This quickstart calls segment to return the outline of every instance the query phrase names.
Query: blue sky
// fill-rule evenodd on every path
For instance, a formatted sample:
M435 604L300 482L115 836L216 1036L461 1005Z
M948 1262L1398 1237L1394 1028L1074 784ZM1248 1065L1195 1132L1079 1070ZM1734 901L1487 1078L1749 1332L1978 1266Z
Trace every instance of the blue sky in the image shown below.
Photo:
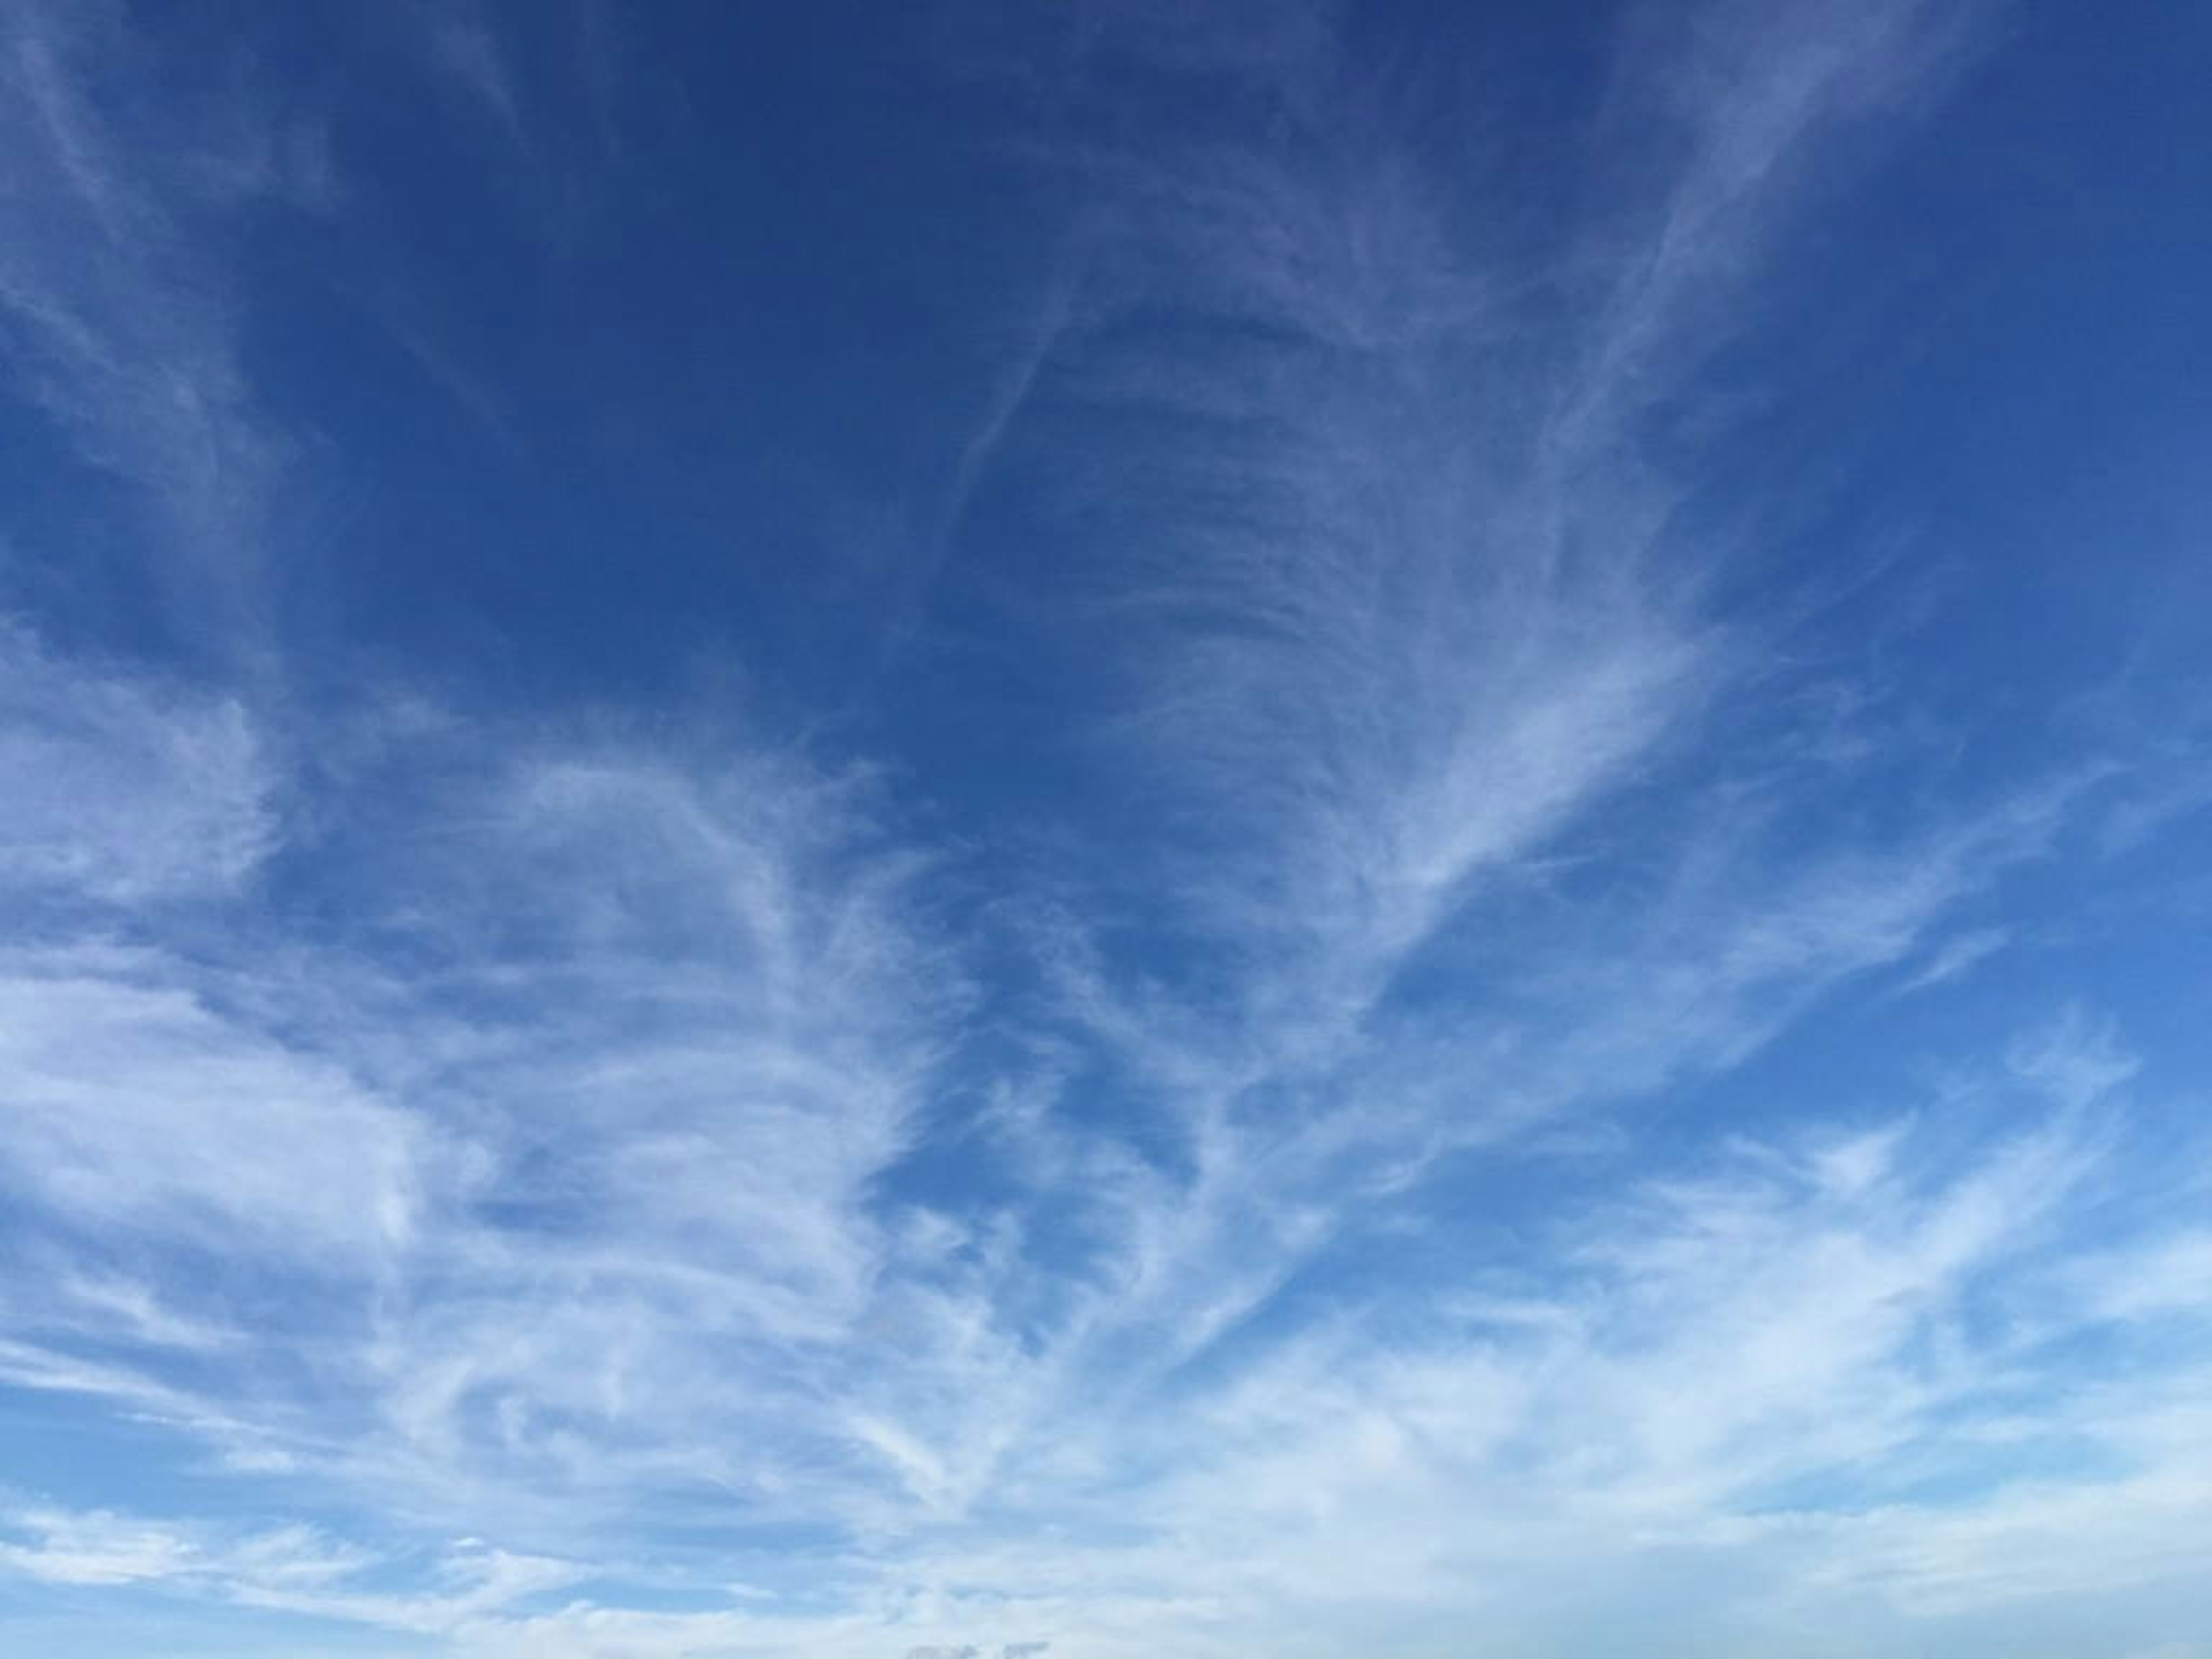
M18 0L0 28L0 1648L22 1654L477 1659L2209 1659L2212 1644L2212 1045L2202 1012L2212 911L2212 564L2204 557L2212 429L2212 12L1883 0L1589 6L1255 3L296 6Z

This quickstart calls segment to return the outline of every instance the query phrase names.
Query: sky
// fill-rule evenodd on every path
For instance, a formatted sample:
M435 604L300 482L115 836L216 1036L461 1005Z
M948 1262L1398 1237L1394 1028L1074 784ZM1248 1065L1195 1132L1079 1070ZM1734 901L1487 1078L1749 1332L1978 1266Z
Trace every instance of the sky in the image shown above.
M74 1659L2212 1659L2212 9L1939 1L916 0L916 4L15 0L0 17L0 1650Z

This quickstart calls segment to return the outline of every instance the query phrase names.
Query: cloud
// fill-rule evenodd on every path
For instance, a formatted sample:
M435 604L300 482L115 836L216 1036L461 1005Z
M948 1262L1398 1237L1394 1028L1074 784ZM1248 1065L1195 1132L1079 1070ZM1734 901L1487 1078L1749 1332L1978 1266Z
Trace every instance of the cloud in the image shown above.
M338 1072L233 1026L178 985L175 964L128 955L106 960L69 953L9 960L0 970L0 1090L9 1128L7 1163L15 1190L81 1224L155 1228L175 1237L256 1238L262 1249L373 1255L404 1243L411 1231L430 1138L405 1116L360 1090Z
M1875 1066L1713 1085L1809 1024L1846 1047L2018 935L1986 912L2110 816L2106 755L2033 755L1971 785L1926 757L1878 686L1837 687L1798 659L1803 596L1653 429L1756 306L1756 273L1842 128L1908 105L1958 47L1950 9L1898 1L1653 19L1589 161L1590 198L1540 259L1490 240L1480 210L1499 166L1382 95L1325 8L1069 8L1015 24L994 70L1052 109L1022 151L1086 202L1025 350L961 456L914 589L957 587L991 547L952 548L984 492L1073 568L1036 591L1006 653L1052 681L1070 796L963 811L922 775L860 752L895 721L797 735L759 700L702 710L502 710L401 669L313 702L253 673L155 672L21 623L0 635L0 887L18 930L0 954L0 1177L9 1194L0 1380L161 1432L140 1514L27 1499L8 1508L0 1565L22 1583L363 1627L459 1656L1132 1656L1457 1650L1546 1654L1615 1615L1687 1650L1777 1651L1776 1631L1838 1631L1867 1648L2027 1601L2185 1582L2205 1565L2203 1232L2134 1111L2170 1084L2084 996L2016 1034L1976 1024ZM175 173L131 164L176 112L128 114L137 40L118 15L28 10L5 35L21 176L0 296L22 384L81 460L138 483L169 516L157 549L250 563L288 446L248 393L208 216L329 178L276 125ZM514 138L523 134L507 43L468 16L433 33L447 72ZM1134 134L1111 106L1133 76L1188 110Z
M1047 1105L999 1122L1016 1160L1082 1171L1079 1285L1057 1302L1066 1353L1037 1371L1166 1377L1235 1335L1328 1252L1366 1204L1413 1190L1449 1152L1634 1099L1739 1062L1842 986L1910 960L1962 903L2047 851L2079 786L2050 779L1880 840L1826 834L1799 815L1805 799L1855 799L1881 780L1808 780L1794 753L1769 783L1699 775L1708 750L1795 751L1802 730L1749 727L1779 645L1718 612L1711 594L1729 553L1684 532L1695 479L1672 475L1639 442L1649 402L1686 381L1720 332L1652 270L1674 225L1705 222L1703 283L1737 280L1791 200L1789 167L1840 112L1905 90L1927 46L1903 8L1859 26L1771 30L1733 14L1702 46L1733 53L1646 245L1615 253L1579 337L1617 343L1531 369L1504 308L1519 280L1469 235L1416 131L1381 118L1358 75L1159 48L1170 76L1203 71L1276 101L1271 122L1147 131L1139 145L1066 137L1056 163L1103 198L1080 296L1021 406L1049 524L1094 562L1064 636L1097 654L1114 696L1092 745L1117 793L1146 803L1109 883L1077 878L1088 921L1024 916L1033 951L1081 1058L1124 1089L1143 1141L1113 1148ZM898 1461L941 1495L948 1445L1004 1468L1003 1436L964 1434L955 1413ZM1066 1409L1053 1379L1034 1390L994 1380L988 1417ZM1530 894L1573 881L1578 866L1606 872L1602 885L1531 921ZM1455 969L1481 981L1441 1022L1419 984ZM1152 50L1102 24L1097 52ZM1697 72L1662 53L1658 79Z
M367 1552L341 1545L301 1526L257 1532L93 1512L25 1508L7 1517L6 1528L28 1541L0 1544L0 1564L16 1572L52 1583L92 1586L151 1585L254 1607L431 1634L447 1634L493 1610L576 1580L580 1570L567 1563L515 1557L466 1540L431 1566L433 1589L419 1595L398 1595L360 1588L358 1582L380 1564Z
M0 834L0 878L22 896L74 895L112 906L223 895L247 880L277 837L272 776L263 741L246 708L234 700L158 679L59 660L20 626L0 629L0 781L12 805Z
M558 740L416 713L397 751L371 740L343 765L283 779L298 810L284 843L265 803L276 791L236 709L212 716L32 653L38 696L15 700L27 798L56 801L52 842L20 838L8 877L50 894L48 937L0 957L0 1085L17 1241L59 1270L42 1296L20 1286L10 1373L20 1384L106 1395L205 1436L240 1466L277 1462L440 1497L478 1525L495 1491L568 1489L548 1531L565 1529L643 1481L726 1481L772 1506L800 1468L842 1468L856 1495L878 1481L838 1397L849 1345L864 1339L901 1235L877 1210L875 1185L907 1149L964 997L957 955L934 939L915 885L928 861L874 825L879 787L763 745L693 751L576 733ZM261 904L252 872L278 847L295 867L322 868L325 934L300 939ZM112 854L64 827L88 794L74 780L97 781L123 834ZM231 765L187 764L204 720L237 739ZM164 913L185 896L227 919L222 932Z
M1312 12L1296 53L1214 53L1097 21L1090 40L1180 76L1197 64L1273 107L1268 123L1191 123L1132 143L1061 136L1059 164L1100 198L1081 295L1024 401L1030 444L1060 532L1095 560L1094 597L1071 631L1105 661L1119 696L1103 739L1158 812L1177 913L1159 925L1206 962L1279 961L1241 993L1249 1009L1318 1048L1366 1015L1404 964L1487 886L1516 877L1599 805L1654 778L1724 699L1745 694L1765 668L1765 643L1715 615L1709 593L1732 550L1700 540L1686 509L1698 481L1661 466L1643 440L1652 405L1681 391L1725 331L1686 302L1724 289L1793 204L1796 159L1845 116L1905 95L1941 56L1936 8L1902 3L1867 12L1815 8L1771 21L1721 8L1685 46L1647 53L1642 96L1679 108L1683 143L1656 224L1611 222L1602 281L1565 297L1486 246L1417 118L1395 118ZM1590 349L1530 364L1530 294L1572 307ZM1480 179L1489 161L1478 148L1454 162Z
M518 146L525 143L525 131L513 78L495 36L483 19L458 12L442 18L429 33L430 48L439 65L453 82L485 109Z
M220 266L208 258L205 228L246 202L313 205L328 194L327 163L317 134L273 107L240 95L201 108L151 74L140 43L118 7L31 5L12 10L0 44L9 187L0 197L0 357L11 366L16 394L45 413L76 459L135 489L157 550L143 572L189 641L204 650L259 656L258 598L267 519L289 446L258 409L240 358L233 302Z
M2036 1357L2106 1316L2073 1298L2033 1332L1988 1319L1989 1307L2065 1295L2073 1212L2093 1196L2113 1154L2096 1130L2069 1126L2062 1113L1943 1169L1926 1132L1889 1131L1846 1147L1751 1147L1576 1218L1530 1253L1525 1282L1492 1268L1493 1297L1437 1304L1420 1340L1379 1342L1358 1318L1291 1337L1164 1413L1052 1419L1056 1451L1089 1432L1112 1437L1111 1458L1062 1462L1073 1489L1027 1497L1074 1530L1064 1543L1037 1540L1012 1514L988 1546L948 1548L943 1571L1068 1606L1085 1651L1123 1652L1120 1620L1152 1617L1194 1651L1210 1651L1197 1605L1228 1631L1274 1630L1285 1651L1332 1651L1343 1630L1299 1632L1288 1608L1341 1606L1377 1640L1425 1607L1497 1608L1553 1571L1633 1574L1633 1562L1670 1550L1722 1553L1804 1617L1834 1585L1870 1583L1912 1613L1984 1608L2028 1590L2037 1574L1996 1574L1976 1540L2068 1536L2077 1555L2051 1594L2185 1571L2194 1559L2193 1487L2161 1473L2147 1486L2077 1449L2064 1478L2021 1480L2006 1442L2098 1443L2105 1455L2173 1472L2182 1443L2124 1429L2125 1398L2142 1411L2174 1380L2137 1372L2119 1355L2102 1375L2115 1394L2086 1413ZM2002 1440L1978 1440L1976 1423L2010 1425Z
M7 1518L9 1529L29 1541L6 1544L3 1559L15 1571L50 1582L75 1584L119 1584L196 1577L232 1583L245 1580L272 1587L312 1587L360 1571L366 1559L299 1528L227 1538L104 1511L78 1513L47 1509L19 1510Z

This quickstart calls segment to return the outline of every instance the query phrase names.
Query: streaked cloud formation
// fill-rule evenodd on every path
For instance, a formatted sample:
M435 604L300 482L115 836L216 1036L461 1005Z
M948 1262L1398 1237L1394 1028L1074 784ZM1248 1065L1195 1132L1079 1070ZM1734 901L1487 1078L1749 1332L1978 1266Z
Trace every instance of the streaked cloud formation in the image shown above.
M1902 222L1980 195L2067 43L1994 7L1899 0L1474 18L1229 1L1210 5L924 8L900 23L448 8L348 20L246 11L200 32L134 8L30 3L0 27L0 340L10 453L0 586L0 1224L1 1632L28 1651L580 1656L1437 1655L2196 1652L2212 1537L2212 1231L2193 990L2208 729L2185 548L2035 549L2017 495L2057 414L1983 408L1978 339L1949 351L1917 306L2026 307L2011 252L2069 228L2039 199L1919 237ZM2166 515L2089 484L2031 508L2066 538ZM2054 349L2044 399L2159 401ZM2162 327L2175 254L2113 276Z

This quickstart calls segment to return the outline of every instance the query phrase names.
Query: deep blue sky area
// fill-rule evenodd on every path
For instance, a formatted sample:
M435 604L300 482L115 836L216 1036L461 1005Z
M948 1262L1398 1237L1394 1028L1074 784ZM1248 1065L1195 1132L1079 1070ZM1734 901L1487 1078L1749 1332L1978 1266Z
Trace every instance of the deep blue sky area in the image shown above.
M1943 0L1352 5L1311 0L321 5L25 0L0 21L0 1652L267 1659L2212 1659L2212 1047L2202 1013L2212 926L2212 13Z

